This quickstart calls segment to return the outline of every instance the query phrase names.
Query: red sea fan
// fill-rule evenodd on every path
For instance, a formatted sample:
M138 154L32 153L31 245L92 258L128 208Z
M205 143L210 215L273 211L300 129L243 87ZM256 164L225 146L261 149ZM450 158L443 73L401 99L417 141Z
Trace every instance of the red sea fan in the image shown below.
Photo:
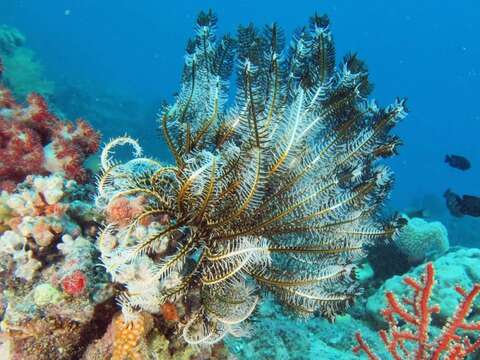
M471 322L467 320L475 300L480 292L480 284L475 284L471 290L467 292L458 286L454 289L463 297L455 312L443 327L438 337L432 339L430 329L431 315L440 311L438 305L430 305L430 300L434 283L434 268L432 263L427 263L425 272L421 282L409 277L404 278L404 283L414 291L411 298L399 301L393 292L386 292L386 298L388 303L387 308L382 310L382 314L389 325L389 329L380 331L379 335L394 360L408 359L423 360L429 359L436 360L443 359L456 360L463 359L480 348L480 339L478 335L480 331L480 322ZM364 340L360 333L356 333L356 338L358 345L352 350L356 353L364 352L370 360L376 360L380 359ZM406 327L400 327L400 322L405 323ZM472 344L471 340L472 337L477 338Z
M77 120L76 124L66 121L62 121L49 111L47 103L43 97L34 93L28 96L27 105L23 106L17 103L7 88L0 86L0 188L6 190L13 189L14 185L24 180L28 174L45 174L57 172L63 172L67 178L81 182L85 182L88 177L83 163L86 158L97 151L101 135L82 119Z

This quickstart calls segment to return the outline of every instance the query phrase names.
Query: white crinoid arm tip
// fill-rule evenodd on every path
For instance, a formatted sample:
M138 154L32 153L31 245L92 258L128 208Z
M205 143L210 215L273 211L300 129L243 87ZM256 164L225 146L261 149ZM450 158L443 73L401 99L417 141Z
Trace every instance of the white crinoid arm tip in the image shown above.
M110 168L114 165L113 156L112 158L113 149L118 146L131 145L133 149L133 154L134 158L140 158L143 152L141 147L138 141L126 135L124 136L118 137L109 141L104 147L101 153L101 166L104 171L108 170Z

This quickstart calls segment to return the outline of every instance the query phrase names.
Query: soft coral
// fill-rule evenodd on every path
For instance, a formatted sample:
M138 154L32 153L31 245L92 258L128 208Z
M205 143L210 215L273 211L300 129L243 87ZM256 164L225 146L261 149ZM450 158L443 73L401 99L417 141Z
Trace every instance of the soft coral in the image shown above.
M22 181L28 174L46 174L56 172L62 172L69 178L83 183L87 178L87 172L83 167L83 163L87 156L96 152L99 146L100 136L88 123L81 119L74 123L61 120L51 113L45 100L42 96L34 93L28 96L27 105L23 106L17 103L7 88L0 86L0 188L7 190L12 189L12 186Z

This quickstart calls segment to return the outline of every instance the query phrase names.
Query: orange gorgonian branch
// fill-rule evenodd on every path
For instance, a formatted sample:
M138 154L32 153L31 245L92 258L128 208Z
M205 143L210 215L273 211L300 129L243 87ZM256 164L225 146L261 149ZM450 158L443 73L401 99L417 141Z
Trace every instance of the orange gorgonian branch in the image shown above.
M480 322L471 323L467 320L475 300L480 292L480 284L475 284L469 293L458 286L454 289L463 297L455 312L448 320L443 327L440 335L431 340L429 332L432 314L441 311L438 305L430 306L430 300L434 283L434 277L435 271L432 263L427 263L423 277L420 282L410 277L406 277L403 282L413 290L413 296L399 301L393 292L386 292L387 306L381 313L389 326L388 330L382 330L378 333L387 350L395 360L409 359L422 360L430 359L434 360L445 359L453 360L462 359L480 348L480 339L478 335L480 328ZM356 333L356 340L358 344L352 349L356 353L364 352L370 360L376 360L380 359L365 341L360 333ZM472 344L471 340L472 336L477 338ZM405 326L400 327L399 323L404 323Z

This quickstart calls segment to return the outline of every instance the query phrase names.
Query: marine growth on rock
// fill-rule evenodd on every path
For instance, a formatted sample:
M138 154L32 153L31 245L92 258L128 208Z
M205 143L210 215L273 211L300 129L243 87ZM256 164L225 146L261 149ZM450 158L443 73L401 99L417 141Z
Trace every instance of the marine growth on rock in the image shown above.
M103 172L98 181L97 206L105 212L108 221L98 241L104 265L115 281L124 285L125 290L119 301L127 321L143 311L157 313L166 302L179 306L183 338L190 344L213 344L229 333L237 336L248 332L246 321L255 309L263 290L273 293L286 308L302 316L317 314L330 318L345 309L359 291L355 278L355 262L364 256L365 245L391 238L398 227L396 219L381 219L379 211L392 186L392 173L377 161L395 154L400 140L388 133L406 113L404 100L399 99L384 109L367 99L372 89L365 65L354 55L347 55L339 65L335 66L335 49L327 17L314 15L308 25L298 31L287 48L282 32L276 23L259 32L253 25L239 28L237 37L215 38L216 18L210 11L198 16L195 35L188 43L181 85L173 104L163 106L160 115L160 128L175 160L175 164L167 165L143 157L139 143L128 137L115 139L106 145L102 154ZM132 145L134 158L126 163L114 161L114 149L122 145ZM229 99L231 71L235 71L235 96Z

